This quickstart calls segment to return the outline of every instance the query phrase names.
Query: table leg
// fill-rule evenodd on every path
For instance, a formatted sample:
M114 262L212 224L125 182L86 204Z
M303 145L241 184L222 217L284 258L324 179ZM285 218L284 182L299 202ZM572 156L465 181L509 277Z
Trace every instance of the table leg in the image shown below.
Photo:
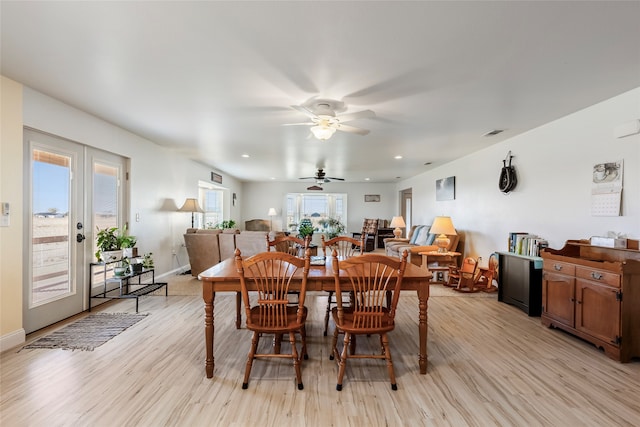
M203 297L205 305L205 336L206 360L205 365L207 378L212 378L215 365L214 358L214 306L215 294L212 290L212 284L209 282L203 281Z
M427 308L429 293L429 282L420 283L417 293L419 302L419 360L420 374L427 374L427 333L428 329L427 324Z

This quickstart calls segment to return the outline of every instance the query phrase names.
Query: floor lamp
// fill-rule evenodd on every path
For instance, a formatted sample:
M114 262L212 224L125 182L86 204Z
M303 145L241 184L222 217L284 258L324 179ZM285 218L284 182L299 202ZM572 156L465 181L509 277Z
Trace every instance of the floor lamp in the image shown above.
M191 228L194 228L194 213L196 212L201 213L205 212L200 208L198 201L194 198L187 198L184 203L183 206L177 211L186 212L191 212Z
M272 222L272 218L277 215L275 208L269 208L268 215L270 218L270 231L273 231Z

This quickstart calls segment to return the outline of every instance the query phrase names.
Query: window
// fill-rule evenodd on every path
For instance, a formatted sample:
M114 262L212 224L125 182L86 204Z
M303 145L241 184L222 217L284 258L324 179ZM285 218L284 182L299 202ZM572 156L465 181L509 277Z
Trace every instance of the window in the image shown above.
M212 228L223 221L223 208L224 192L225 190L211 186L202 187L202 185L199 190L199 197L202 209L204 210L203 219L203 224L204 228Z
M321 222L325 219L331 218L336 219L345 224L347 223L347 194L326 194L304 193L288 193L286 201L286 224L289 230L296 231L301 219L306 218L310 219L314 227L319 230L322 230Z

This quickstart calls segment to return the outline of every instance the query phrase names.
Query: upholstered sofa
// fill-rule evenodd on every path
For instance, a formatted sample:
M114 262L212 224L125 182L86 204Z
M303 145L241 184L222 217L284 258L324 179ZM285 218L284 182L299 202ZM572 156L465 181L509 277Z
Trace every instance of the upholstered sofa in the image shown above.
M266 250L268 232L264 231L241 231L236 229L214 230L189 228L184 235L185 244L189 258L191 269L191 274L196 277L203 271L218 263L223 260L234 256L236 248L240 250L243 257L257 254ZM272 232L270 238L271 239L279 233Z
M408 251L410 261L416 265L421 265L423 257L418 254L422 252L436 251L438 248L435 244L436 235L429 233L430 225L413 225L410 230L407 238L388 238L384 240L385 250L386 255L390 256L399 257L405 249ZM446 236L451 240L447 251L456 251L460 240L460 233Z

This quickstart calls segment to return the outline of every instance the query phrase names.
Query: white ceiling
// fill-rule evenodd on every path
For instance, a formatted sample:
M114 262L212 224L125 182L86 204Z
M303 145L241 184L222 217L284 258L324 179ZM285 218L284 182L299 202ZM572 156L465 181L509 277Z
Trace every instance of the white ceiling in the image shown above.
M343 177L349 182L390 182L407 178L636 87L640 86L640 1L451 2L331 2L325 1L303 2L17 2L1 0L1 74L243 180L293 181L312 174L321 165L329 176ZM365 136L337 132L328 142L308 138L308 127L281 125L308 120L289 106L303 103L313 97L341 100L347 105L345 114L371 108L378 117L348 123L372 131ZM481 136L492 129L505 129L505 133L489 138Z

